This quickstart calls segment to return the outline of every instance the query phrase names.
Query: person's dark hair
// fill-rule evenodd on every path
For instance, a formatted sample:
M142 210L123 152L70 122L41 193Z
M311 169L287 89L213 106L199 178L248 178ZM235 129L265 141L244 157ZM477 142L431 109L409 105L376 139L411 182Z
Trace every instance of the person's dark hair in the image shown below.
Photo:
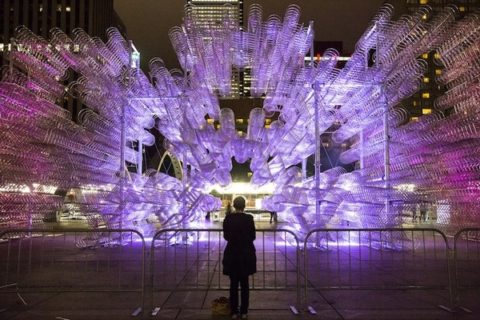
M243 211L245 208L245 199L242 197L236 197L233 201L233 206L236 210Z

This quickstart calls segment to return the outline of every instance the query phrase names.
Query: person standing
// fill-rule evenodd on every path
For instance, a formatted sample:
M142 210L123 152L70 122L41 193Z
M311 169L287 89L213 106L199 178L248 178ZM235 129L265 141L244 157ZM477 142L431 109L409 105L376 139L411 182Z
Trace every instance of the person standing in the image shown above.
M274 222L277 223L278 219L277 214L277 212L273 211L268 212L270 213L270 223L271 225L273 221Z
M241 295L240 314L242 319L246 319L249 306L249 284L248 277L256 272L256 250L253 242L256 237L256 231L252 215L244 213L245 205L245 199L241 197L236 197L233 202L233 206L235 210L232 214L226 216L223 223L223 232L224 238L227 242L222 262L223 266L223 274L229 276L230 280L230 301L232 320L238 317L238 289L239 283L241 288Z
M230 203L231 202L228 202L226 208L225 212L225 216L227 216L231 214L232 212L232 207Z

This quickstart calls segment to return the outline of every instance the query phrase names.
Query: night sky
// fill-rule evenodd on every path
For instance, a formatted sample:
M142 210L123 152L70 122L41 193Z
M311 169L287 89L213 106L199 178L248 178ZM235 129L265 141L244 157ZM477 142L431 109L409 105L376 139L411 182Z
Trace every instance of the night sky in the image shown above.
M353 52L356 41L363 33L372 18L384 0L308 0L304 1L284 0L244 0L245 18L248 14L248 9L251 4L258 3L262 5L264 10L264 20L271 14L277 14L283 17L285 11L288 5L294 3L302 8L301 22L307 24L312 19L315 23L315 39L321 41L343 41L344 54ZM186 1L182 0L115 0L115 9L125 24L130 38L141 53L143 71L148 69L148 61L154 57L162 57L168 69L178 67L177 59L169 41L168 32L171 27L181 24Z

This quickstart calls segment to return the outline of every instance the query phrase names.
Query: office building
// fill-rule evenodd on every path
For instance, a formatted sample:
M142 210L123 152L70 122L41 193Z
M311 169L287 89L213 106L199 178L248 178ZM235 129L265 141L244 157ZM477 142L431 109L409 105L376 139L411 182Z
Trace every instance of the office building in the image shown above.
M403 101L402 105L409 110L410 121L417 121L420 116L431 114L434 110L434 103L435 99L442 95L446 90L441 84L437 83L436 78L442 74L443 68L441 64L438 60L438 54L433 51L423 53L419 58L424 59L428 64L428 69L423 77L420 90L411 97ZM436 13L448 7L453 5L458 8L458 19L463 16L478 9L480 5L480 0L404 0L398 1L389 1L400 11L410 14L415 11L421 6L428 6L432 8L432 13ZM428 21L429 16L425 14L424 19ZM403 9L399 6L403 4Z
M76 28L80 28L86 31L89 35L99 37L103 40L106 40L106 30L110 27L116 27L122 34L126 35L126 29L123 23L115 12L113 6L114 0L1 0L0 5L0 66L8 65L8 51L15 49L10 40L15 36L15 29L19 26L25 26L34 33L44 38L49 39L49 31L53 28L58 28L69 34ZM82 108L81 102L66 95L63 106L71 112L73 120L77 120L77 114ZM72 77L77 76L72 73Z
M185 15L194 17L196 23L207 28L214 28L222 24L223 19L225 16L229 16L231 20L238 24L239 29L243 27L243 0L227 0L223 1L215 0L187 0L187 4L185 8ZM231 95L221 98L230 99L235 99L245 95L244 92L244 85L243 81L244 75L244 71L233 68L232 72L231 91Z

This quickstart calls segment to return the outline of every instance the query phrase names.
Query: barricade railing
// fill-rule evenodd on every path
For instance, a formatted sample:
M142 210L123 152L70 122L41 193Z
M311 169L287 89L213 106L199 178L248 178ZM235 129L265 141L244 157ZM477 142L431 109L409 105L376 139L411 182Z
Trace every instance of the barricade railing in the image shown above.
M454 290L456 306L467 312L472 312L466 306L476 307L478 304L478 296L472 295L474 296L469 297L469 292L478 292L480 285L480 278L479 274L480 268L480 228L465 228L460 230L455 234L454 239Z
M414 289L447 291L450 306L439 305L450 312L455 305L468 312L467 308L460 306L462 292L480 287L478 272L480 268L480 228L461 229L454 237L454 250L450 250L445 234L436 229L424 228L379 228L375 229L314 229L307 234L301 248L298 238L292 231L284 229L257 229L255 244L257 252L257 273L250 278L251 290L289 292L292 303L312 310L310 295L325 290L409 290ZM166 291L171 292L228 290L230 281L222 272L223 251L226 244L221 229L185 229L162 229L153 236L150 249L148 291L146 287L146 249L144 237L137 230L123 229L62 229L50 230L38 229L8 230L0 233L0 290L17 294L22 303L27 304L21 293L32 292L139 292L138 307L134 313L138 315L144 309L146 292L150 294L152 308L156 303L155 295ZM304 259L300 262L300 255L303 250Z
M10 290L16 293L31 293L118 292L131 292L138 293L131 301L136 316L144 309L145 279L145 239L137 230L123 229L14 229L4 231L0 235L0 287L3 291ZM28 303L19 295L24 305Z
M314 292L318 294L323 290L337 290L341 289L354 290L404 290L411 289L434 290L445 290L448 294L450 307L441 304L438 306L450 312L453 305L452 282L452 276L448 243L445 234L438 230L427 228L380 228L378 229L316 229L309 232L305 238L304 245L304 305L311 313L315 313L315 309L310 305L309 294Z
M223 275L222 261L224 248L226 244L222 229L186 229L166 229L158 231L152 239L150 254L150 278L149 282L152 306L154 308L157 293L165 291L172 292L186 291L229 290L229 278ZM257 260L257 273L250 277L250 290L263 290L288 291L292 293L292 303L300 304L299 253L299 241L295 234L289 230L279 229L257 229L255 243Z

